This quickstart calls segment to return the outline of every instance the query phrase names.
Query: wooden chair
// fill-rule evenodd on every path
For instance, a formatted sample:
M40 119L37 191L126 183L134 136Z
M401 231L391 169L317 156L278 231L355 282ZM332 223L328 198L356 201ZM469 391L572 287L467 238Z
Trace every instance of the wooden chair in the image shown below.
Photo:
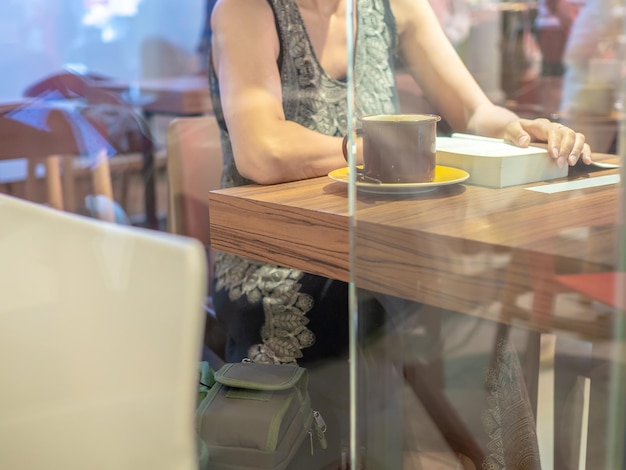
M209 279L206 303L207 317L205 336L205 345L219 357L224 358L225 334L222 327L216 320L211 298L213 263L213 255L210 246L210 234L208 192L214 189L219 189L222 170L222 155L219 129L216 118L212 115L195 117L182 117L174 119L168 126L167 135L167 147L169 194L168 227L169 232L194 238L200 241L206 247L207 261L209 268Z
M202 311L206 274L202 246L195 240L73 215L6 195L0 194L0 284L3 296L0 305L0 340L3 352L0 358L3 386L0 407L0 468L18 470L109 468L119 470L187 470L198 469L193 414L196 405L198 385L198 359L204 315Z
M169 125L167 135L169 194L168 228L170 232L196 238L206 245L210 245L210 226L208 216L208 192L214 189L219 189L222 169L222 155L218 123L213 115L197 117L183 117L174 119Z
M68 100L67 103L75 102L84 107L82 112L92 118L102 123L102 131L118 155L123 156L112 161L112 172L120 177L120 200L125 208L129 207L128 193L130 184L130 174L141 173L144 187L144 206L147 225L152 228L158 227L155 190L155 179L157 171L165 168L164 152L160 154L156 151L155 140L144 116L125 101L117 94L97 86L98 82L110 80L109 77L93 73L80 73L69 70L63 70L43 78L25 89L23 95L43 102L50 101Z
M108 208L97 212L98 217L111 222L115 221L112 184L108 156L108 146L104 134L102 123L88 119L75 113L40 104L17 110L13 113L0 115L0 160L8 160L25 158L27 163L24 197L29 200L46 204L53 208L70 212L78 212L75 179L76 173L86 169L91 172L93 187L93 194L111 202ZM43 201L37 194L38 168L45 166L44 179L46 183L46 193ZM83 168L83 162L76 159L80 154L89 161Z

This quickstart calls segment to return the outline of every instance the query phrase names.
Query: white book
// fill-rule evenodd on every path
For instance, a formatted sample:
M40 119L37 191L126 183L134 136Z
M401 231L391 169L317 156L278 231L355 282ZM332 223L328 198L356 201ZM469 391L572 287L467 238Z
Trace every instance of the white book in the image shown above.
M546 149L534 146L523 148L512 145L498 139L456 133L449 137L438 137L436 143L437 149L437 164L447 166L459 168L468 172L470 176L466 183L481 186L499 188L555 179L567 176L568 172L568 166L558 167L556 163L548 154Z

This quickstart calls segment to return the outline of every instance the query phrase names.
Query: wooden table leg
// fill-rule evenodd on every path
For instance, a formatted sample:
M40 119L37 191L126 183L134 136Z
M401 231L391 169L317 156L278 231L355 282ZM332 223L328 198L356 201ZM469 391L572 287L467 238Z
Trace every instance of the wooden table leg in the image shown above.
M155 173L154 144L150 135L142 134L142 148L143 160L142 175L144 183L144 198L145 222L147 228L158 229L158 225L156 205ZM150 123L152 115L144 112L148 133L151 128Z

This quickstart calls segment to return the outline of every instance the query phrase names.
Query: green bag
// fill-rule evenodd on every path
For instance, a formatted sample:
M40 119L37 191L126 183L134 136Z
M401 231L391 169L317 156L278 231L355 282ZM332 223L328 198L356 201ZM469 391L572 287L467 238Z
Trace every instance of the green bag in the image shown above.
M201 441L200 452L208 451L208 464L203 468L219 470L285 469L308 436L313 451L313 435L322 447L326 449L325 424L320 414L312 409L308 392L308 372L299 366L243 362L238 363L227 363L212 375L206 372L208 365L201 371L200 402L197 409L198 435Z

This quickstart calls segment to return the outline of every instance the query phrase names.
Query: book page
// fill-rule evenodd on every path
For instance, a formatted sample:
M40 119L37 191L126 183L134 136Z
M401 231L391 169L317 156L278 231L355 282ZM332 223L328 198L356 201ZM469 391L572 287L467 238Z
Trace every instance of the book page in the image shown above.
M476 136L471 136L467 138L463 135L455 134L451 137L437 137L436 143L437 151L440 151L464 155L487 157L510 157L532 155L547 155L547 150L538 147L530 146L526 148L519 147L506 143L500 139L483 138Z

